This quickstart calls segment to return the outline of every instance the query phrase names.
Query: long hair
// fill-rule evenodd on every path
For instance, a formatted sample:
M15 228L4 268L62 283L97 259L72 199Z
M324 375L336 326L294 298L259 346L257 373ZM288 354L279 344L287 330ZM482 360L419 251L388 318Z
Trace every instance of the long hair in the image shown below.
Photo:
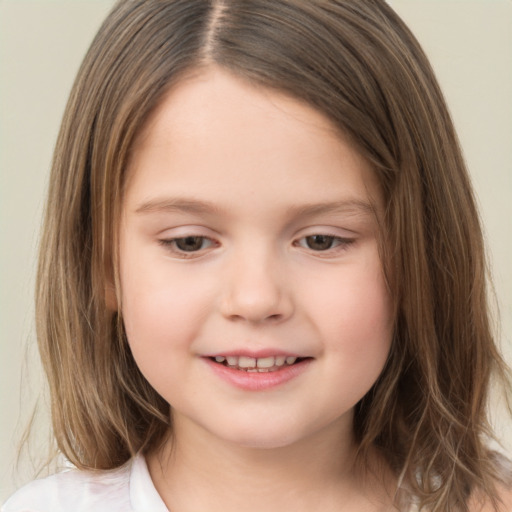
M155 450L171 430L168 404L154 391L137 368L126 341L119 316L108 307L107 296L118 288L117 233L125 173L135 138L167 92L188 72L214 64L260 87L273 89L304 101L326 115L341 130L372 165L383 192L386 207L382 225L382 260L394 301L395 320L394 339L387 364L375 385L356 407L354 426L361 461L376 447L410 494L431 511L468 510L469 495L481 491L496 501L495 483L501 479L498 462L487 447L491 436L486 411L491 378L506 379L506 367L497 350L490 330L486 292L486 267L480 223L471 186L447 107L428 61L413 35L384 0L125 0L117 3L97 34L80 69L67 106L55 150L39 262L36 303L38 343L50 386L54 435L61 451L79 468L109 469L121 465L137 452Z

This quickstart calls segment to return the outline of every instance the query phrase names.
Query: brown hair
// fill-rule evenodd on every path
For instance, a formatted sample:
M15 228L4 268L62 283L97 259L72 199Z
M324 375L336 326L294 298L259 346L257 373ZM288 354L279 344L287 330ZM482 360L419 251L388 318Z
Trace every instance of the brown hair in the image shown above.
M38 340L50 387L54 433L60 450L79 468L109 469L120 465L138 451L156 449L169 431L169 406L150 386L135 365L116 315L106 307L106 288L117 279L117 226L125 171L135 137L166 92L189 71L212 63L260 86L275 89L307 102L330 118L353 142L373 165L385 197L383 260L395 301L396 317L394 340L387 365L375 386L357 406L354 427L363 461L370 448L377 446L403 486L431 511L468 510L469 495L478 490L496 500L495 483L502 478L497 461L486 445L491 435L486 413L490 377L506 378L506 368L496 348L490 331L486 293L486 272L481 230L470 183L446 105L430 66L416 39L384 0L127 0L118 2L99 31L83 63L70 96L56 147L41 247L37 289Z

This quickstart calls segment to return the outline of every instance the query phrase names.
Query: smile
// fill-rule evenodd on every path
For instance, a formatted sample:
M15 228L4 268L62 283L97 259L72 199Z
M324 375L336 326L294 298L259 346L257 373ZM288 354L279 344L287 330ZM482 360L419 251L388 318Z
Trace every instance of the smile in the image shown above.
M229 368L243 371L251 373L261 373L274 372L284 368L284 367L291 366L305 359L294 356L287 356L282 355L278 356L273 356L258 358L243 356L218 356L211 358L215 362Z
M288 354L279 354L271 355L267 352L255 357L259 354L218 354L201 357L208 365L215 375L232 386L245 391L263 391L281 386L303 374L314 360L314 357L304 357Z

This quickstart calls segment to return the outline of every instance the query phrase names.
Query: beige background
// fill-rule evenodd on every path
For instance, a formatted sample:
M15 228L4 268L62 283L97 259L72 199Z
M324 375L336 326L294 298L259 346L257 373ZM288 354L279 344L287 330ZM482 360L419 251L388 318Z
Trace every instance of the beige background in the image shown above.
M112 0L0 0L0 359L0 503L21 483L30 477L28 470L21 468L21 474L14 476L15 446L43 386L34 347L32 293L35 267L35 250L51 153L67 96L79 64L98 26L112 4ZM502 322L502 341L510 361L512 350L512 0L392 0L391 4L412 28L430 56L450 105L476 188L486 229ZM35 448L43 448L46 437L45 402L41 399ZM498 427L509 450L512 445L512 429L509 420L497 420Z

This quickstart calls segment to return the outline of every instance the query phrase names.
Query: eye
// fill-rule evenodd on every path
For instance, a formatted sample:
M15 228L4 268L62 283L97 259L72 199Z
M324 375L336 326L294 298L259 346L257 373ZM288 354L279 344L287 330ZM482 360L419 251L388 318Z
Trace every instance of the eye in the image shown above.
M211 248L216 243L212 239L202 236L188 236L169 239L164 239L159 241L160 244L172 250L172 252L185 256L189 253L194 253Z
M324 251L330 249L333 245L335 241L335 237L331 236L323 235L313 235L311 236L305 237L304 242L305 240L305 245L309 248L313 250L320 251Z
M205 248L205 244L206 246L210 240L204 237L198 236L188 236L186 237L174 239L174 241L176 248L182 251L189 252L194 252Z
M317 234L307 236L300 239L296 242L296 245L313 251L320 252L328 251L334 249L342 250L355 241L352 239L347 239L331 235Z

